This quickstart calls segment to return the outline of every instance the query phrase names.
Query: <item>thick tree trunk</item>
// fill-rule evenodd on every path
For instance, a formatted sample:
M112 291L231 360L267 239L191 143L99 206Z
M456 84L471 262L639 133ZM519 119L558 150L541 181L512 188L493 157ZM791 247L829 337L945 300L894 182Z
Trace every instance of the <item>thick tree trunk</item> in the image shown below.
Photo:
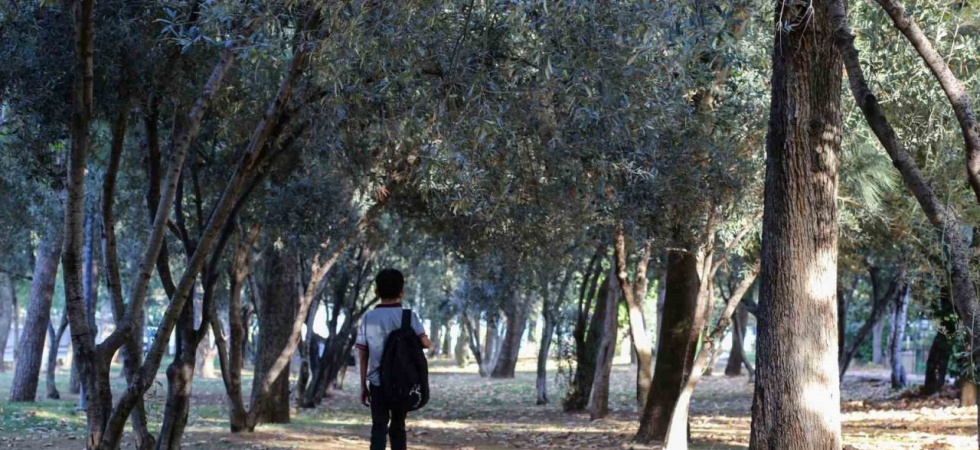
M442 327L437 325L432 327L432 334L430 338L433 344L433 345L429 352L428 358L432 359L437 358L442 355Z
M258 312L259 330L258 350L253 388L253 392L258 391L258 385L265 378L272 364L289 341L292 322L296 313L297 300L295 262L293 255L270 245L265 251L266 269L266 281L262 294L263 301ZM257 423L290 423L289 390L289 363L285 367L272 383L267 396L259 401L253 398L251 409L256 409Z
M706 319L706 306L701 294L702 288L701 273L704 262L702 254L696 251L672 251L668 253L665 302L654 375L649 396L641 417L637 440L644 443L663 442L666 438L673 411L693 364L698 340Z
M604 309L603 320L600 325L602 329L596 356L596 365L589 404L590 416L592 420L604 418L609 414L609 394L610 380L618 333L618 310L621 297L621 293L615 267L611 267L608 277L608 284Z
M6 372L5 353L11 328L14 310L15 298L15 288L14 283L10 275L6 272L0 271L0 373Z
M731 377L740 376L742 372L742 368L745 359L743 346L748 318L748 310L743 306L739 304L732 321L732 344L725 370L725 375Z
M910 292L910 287L906 283L903 290L900 295L896 296L894 306L891 323L892 331L889 340L889 352L891 356L891 379L892 389L904 389L907 384L907 378L905 368L902 359L902 351L907 323L907 314Z
M761 265L756 380L752 412L750 447L761 449L841 449L840 389L838 380L837 311L837 250L838 228L836 199L842 120L840 97L842 70L841 55L835 47L828 4L815 2L809 6L777 2L774 15L776 24L801 24L790 28L780 25L775 28L770 115L766 149L767 153Z
M522 340L527 324L527 309L524 304L526 298L518 298L513 306L511 310L506 313L506 326L505 331L491 376L493 378L514 378Z
M10 401L33 402L36 394L44 350L44 344L50 319L50 313L54 290L62 249L63 226L60 222L49 226L38 247L32 281L30 300L18 347L18 354L15 363L15 371L10 390Z

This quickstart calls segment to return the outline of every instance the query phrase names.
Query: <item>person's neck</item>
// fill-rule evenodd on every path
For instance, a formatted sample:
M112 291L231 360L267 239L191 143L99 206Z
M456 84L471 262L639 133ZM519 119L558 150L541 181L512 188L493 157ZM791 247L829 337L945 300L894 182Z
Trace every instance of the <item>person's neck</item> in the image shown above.
M401 303L401 299L395 298L397 299L381 299L381 304L390 305L395 304L399 304Z

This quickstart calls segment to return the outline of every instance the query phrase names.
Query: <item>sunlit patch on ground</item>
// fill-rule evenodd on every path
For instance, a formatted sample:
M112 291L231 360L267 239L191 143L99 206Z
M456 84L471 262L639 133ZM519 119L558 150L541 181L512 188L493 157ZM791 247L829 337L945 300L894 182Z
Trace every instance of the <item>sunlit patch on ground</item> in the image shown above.
M493 380L480 378L473 367L462 370L445 363L434 364L432 374L433 397L428 407L409 416L410 448L415 450L586 449L628 449L637 427L638 415L633 405L634 372L627 364L615 367L611 397L612 416L603 421L590 421L587 414L566 414L559 409L560 384L551 379L551 406L535 406L533 361L522 361L516 380ZM347 377L347 389L336 392L317 410L294 410L291 424L260 426L256 433L230 434L227 429L227 413L221 380L196 380L189 426L183 444L185 448L216 449L297 449L366 450L370 426L369 411L357 403L353 371ZM976 447L976 411L971 408L957 408L952 400L934 399L919 401L903 400L869 372L858 371L843 384L844 443L861 450L923 449L940 450ZM747 449L753 385L744 377L707 376L698 387L692 407L692 450ZM1 404L0 448L36 448L77 449L84 434L84 413L74 410L77 397L66 393L67 372L59 377L63 401L41 401L35 404ZM154 429L158 429L166 391L158 387L157 394L149 398L149 415ZM10 374L0 374L0 395L9 389ZM121 381L116 380L115 392L121 391Z

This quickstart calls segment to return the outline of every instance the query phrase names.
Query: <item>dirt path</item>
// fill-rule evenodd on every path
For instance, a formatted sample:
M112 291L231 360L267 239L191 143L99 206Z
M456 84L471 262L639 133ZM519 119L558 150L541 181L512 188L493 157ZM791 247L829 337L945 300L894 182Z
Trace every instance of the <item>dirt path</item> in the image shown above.
M632 406L633 372L629 366L616 366L613 378L612 415L607 420L591 422L585 414L563 414L559 405L535 406L534 375L522 361L521 371L515 380L485 380L474 373L440 365L434 367L432 377L433 399L425 409L409 417L410 448L415 450L585 449L628 449L639 419ZM956 407L951 399L906 401L891 393L886 383L864 372L844 382L844 442L860 450L927 449L976 448L976 410ZM295 410L292 423L284 425L262 425L256 433L237 435L228 434L223 391L220 380L197 380L195 386L192 411L183 447L206 449L251 449L366 450L370 424L369 411L360 405L352 390L338 391L320 408L313 411ZM748 379L711 376L699 385L692 408L692 449L747 449L752 389ZM75 397L67 396L63 401L44 401L34 404L1 404L0 448L36 448L81 449L84 414L74 410ZM159 387L149 400L151 420L159 422L165 391ZM7 386L6 377L0 376L0 392ZM553 386L552 399L560 399L559 390Z

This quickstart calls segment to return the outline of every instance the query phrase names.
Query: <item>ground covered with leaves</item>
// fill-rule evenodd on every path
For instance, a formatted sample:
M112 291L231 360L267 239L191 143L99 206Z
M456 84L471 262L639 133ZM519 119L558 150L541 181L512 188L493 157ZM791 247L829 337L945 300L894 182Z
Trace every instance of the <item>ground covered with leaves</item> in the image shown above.
M613 378L612 415L604 421L590 421L586 414L563 414L559 404L561 386L552 378L552 405L535 406L533 362L522 361L518 378L511 380L480 379L474 368L460 369L439 362L431 369L432 401L425 409L409 416L410 449L617 449L642 448L629 442L636 431L638 416L633 407L633 370L627 365L617 365ZM843 410L845 444L859 450L976 448L976 409L959 407L953 398L914 399L891 390L881 371L862 370L845 380ZM227 431L227 416L221 380L196 380L185 448L220 449L299 449L366 450L370 424L369 411L357 403L355 371L349 371L346 388L337 391L317 410L294 410L292 424L260 426L256 433L233 435ZM58 373L62 400L42 400L32 404L0 402L0 448L35 448L76 449L83 448L84 412L76 410L77 396L67 393L67 372ZM752 387L747 377L709 376L699 384L693 405L692 440L693 449L747 449ZM156 428L159 424L166 394L163 375L148 395L148 412ZM0 373L0 392L5 399L12 376ZM117 379L116 393L122 390L122 380ZM127 438L126 445L132 448L132 440Z

